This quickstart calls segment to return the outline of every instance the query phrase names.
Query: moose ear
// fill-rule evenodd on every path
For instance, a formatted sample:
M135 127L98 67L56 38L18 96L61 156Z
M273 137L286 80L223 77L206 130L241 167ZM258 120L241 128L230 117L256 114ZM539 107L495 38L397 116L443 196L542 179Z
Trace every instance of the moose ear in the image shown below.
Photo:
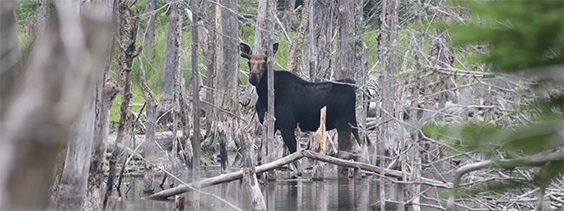
M273 46L273 55L275 55L278 49L279 45L279 43L274 43Z
M248 46L248 45L244 43L240 43L241 55L242 57L247 59L251 59L251 56L252 54L250 46Z

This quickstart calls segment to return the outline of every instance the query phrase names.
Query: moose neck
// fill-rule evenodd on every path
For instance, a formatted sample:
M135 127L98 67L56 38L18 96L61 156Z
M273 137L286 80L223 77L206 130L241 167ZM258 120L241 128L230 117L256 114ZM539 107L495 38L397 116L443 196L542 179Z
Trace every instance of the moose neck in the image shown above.
M257 92L259 96L267 97L268 90L267 92L268 84L268 70L265 70L265 71L260 79L260 80L256 87Z

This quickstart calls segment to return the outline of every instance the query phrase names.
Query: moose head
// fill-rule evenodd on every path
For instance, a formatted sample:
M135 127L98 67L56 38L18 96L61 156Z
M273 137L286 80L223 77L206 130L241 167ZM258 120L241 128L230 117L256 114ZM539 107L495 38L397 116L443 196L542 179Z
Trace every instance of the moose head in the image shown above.
M249 60L248 63L250 73L249 77L249 81L252 85L257 86L264 74L267 69L266 63L268 58L266 54L253 54L250 46L242 42L240 45L241 52L241 56ZM273 43L273 55L276 53L279 45L278 43Z

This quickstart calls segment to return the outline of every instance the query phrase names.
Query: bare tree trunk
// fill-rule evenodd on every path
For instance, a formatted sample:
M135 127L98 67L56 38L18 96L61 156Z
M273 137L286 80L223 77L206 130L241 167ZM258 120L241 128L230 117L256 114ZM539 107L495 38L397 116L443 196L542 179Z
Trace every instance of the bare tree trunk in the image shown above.
M266 52L269 48L267 38L268 40L269 33L268 28L269 30L269 24L274 23L271 21L273 17L268 16L268 6L269 1L263 0L258 0L257 19L257 23L254 41L253 52L255 54L266 54Z
M154 57L155 49L154 51L155 31L155 0L145 0L145 12L147 13L146 20L146 27L144 37L144 43L145 53L147 54L148 58L152 58Z
M338 1L338 35L339 39L337 41L336 69L334 79L350 79L354 78L354 49L354 28L355 24L354 17L355 5L355 1L351 0L352 1ZM339 140L339 145L341 145L341 140Z
M409 180L414 182L410 189L413 205L412 207L413 211L420 211L421 207L419 206L420 202L421 185L420 185L422 170L421 161L422 161L420 152L423 148L418 131L413 131L411 134L412 145L411 156L411 176ZM422 82L419 80L421 73L415 75L415 82L412 87L411 100L411 110L409 119L412 125L417 125L420 119L418 112L420 96L420 91ZM421 33L417 33L415 36L415 50L416 54L414 67L417 69L421 69L421 60L424 56L419 54L422 50L423 41ZM414 17L417 23L421 22L423 14L423 8L420 1L416 0L412 1Z
M155 140L155 134L157 113L157 102L151 89L146 83L146 76L144 66L141 58L137 57L140 67L141 81L141 85L142 89L146 91L148 95L144 95L146 103L145 141L143 142L145 153L144 157L148 160L154 160L156 152L157 146ZM153 166L145 162L145 168L143 192L145 194L152 194L154 191L154 177Z
M362 0L355 0L354 23L355 21L354 50L354 60L355 80L360 87L356 90L356 111L355 115L357 119L357 123L360 140L358 140L361 148L361 156L360 161L369 163L368 152L368 142L366 130L366 122L368 103L365 97L369 94L365 91L369 88L367 87L368 75L367 69L368 51L368 47L365 46L363 40L364 27L363 16L363 7L364 5Z
M106 145L109 132L110 110L113 102L119 91L117 83L112 77L110 70L111 70L111 60L113 49L113 43L108 46L108 51L105 53L102 64L98 72L96 83L97 85L97 99L95 123L93 143L92 149L88 182L87 195L83 207L85 209L99 209L102 202L104 172L103 168L106 154ZM110 22L111 22L113 15L114 0L101 0L103 1L98 1L94 4L102 16Z
M284 4L284 16L282 17L282 21L284 28L286 28L287 31L291 31L291 28L293 24L294 15L294 11L296 0L286 0ZM307 0L303 2L305 6ZM306 7L302 8L304 9L308 8Z
M65 164L61 179L58 188L55 205L56 209L61 210L81 210L85 196L86 198L87 187L87 183L94 132L95 114L95 110L97 102L96 90L97 86L93 84L88 93L88 96L84 104L77 120L74 124L70 136Z
M172 122L171 110L173 105L174 90L174 86L176 78L179 59L178 61L179 55L178 54L180 46L179 43L182 38L177 36L181 30L182 21L181 20L180 9L181 2L173 2L171 5L171 9L168 32L167 41L167 48L165 57L165 61L162 79L161 90L161 97L159 103L158 116L165 114L160 121L163 122Z
M315 133L315 143L314 150L319 153L325 155L326 149L327 134L326 133L326 111L327 109L325 105L321 110L320 119L320 126L316 132ZM318 162L316 161L314 166L313 169L313 176L312 176L314 180L322 180L324 176L323 163Z
M103 206L104 210L111 195L113 190L116 169L116 163L122 151L118 145L122 143L129 127L130 117L131 111L129 105L133 96L131 89L131 79L132 63L134 58L137 57L141 48L135 50L135 45L139 23L139 18L135 11L131 10L130 7L126 1L120 1L118 8L120 20L120 27L119 31L120 36L119 47L120 50L118 60L120 65L121 85L122 86L121 95L122 103L120 109L121 114L120 115L119 125L113 153L109 161L110 169L108 179L106 185L106 193L104 199Z
M303 5L301 16L301 19L297 34L292 40L292 45L290 48L288 59L287 70L297 75L302 75L300 68L304 38L307 27L308 26L310 9L309 0L304 0ZM295 2L295 0L290 0L292 1L287 1L288 4L293 4L288 2ZM288 32L290 30L288 26Z
M86 15L81 17L66 4L57 4L53 19L44 36L38 40L36 50L31 52L25 73L20 80L14 81L19 85L11 101L7 102L2 108L5 115L2 119L0 126L2 133L0 140L3 146L0 150L0 165L3 170L0 174L0 209L46 209L48 203L50 184L53 178L53 167L60 149L67 142L74 121L78 116L81 110L83 102L88 94L95 78L94 64L98 64L102 54L106 51L107 44L110 39L109 27L98 18ZM65 37L69 34L73 34L74 41L70 41ZM6 28L0 28L1 32L5 32ZM81 160L86 163L90 161Z
M40 37L44 34L47 20L47 6L49 3L49 1L47 0L38 0L37 19L36 37Z
M2 32L2 36L0 36L0 59L0 109L4 109L7 104L7 101L12 93L16 85L15 81L20 77L18 72L22 69L22 57L19 40L15 9L16 9L17 1L13 0L3 1L0 7L0 32ZM4 112L0 112L0 118L4 116Z
M197 27L198 13L198 0L191 0L190 6L193 11L192 16L192 41L191 45L192 51L192 59L191 57L192 65L192 92L193 118L192 116L193 124L193 134L191 142L192 144L193 152L192 180L195 188L200 188L199 184L200 170L200 102L199 98L200 84L200 73L198 65L198 35L197 30L193 30ZM199 210L200 202L200 195L197 193L193 193L192 198L192 211L196 211Z
M329 80L332 72L332 59L333 39L332 35L333 31L334 11L336 3L331 0L318 0L310 2L309 25L309 31L306 43L306 51L303 70L309 70L310 81L315 82L319 82L325 80Z
M177 137L178 127L178 121L180 105L183 102L179 102L181 93L186 91L181 89L182 85L181 85L183 77L182 69L183 65L183 35L182 24L183 20L182 9L182 4L179 4L177 9L178 9L177 27L175 30L175 36L176 51L176 65L174 79L174 89L172 110L173 126L173 136ZM178 138L174 138L173 141L173 150L171 154L172 168L172 173L178 176L179 166L178 160L179 156L179 151L178 147L181 145ZM178 184L178 180L171 180L173 186L176 186ZM196 33L197 33L197 28L195 29Z
M395 134L393 121L387 121L396 117L396 112L400 112L394 109L394 104L396 100L395 91L396 82L395 81L395 76L397 71L398 27L397 29L399 10L399 0L388 0L383 3L382 15L381 36L378 44L379 48L379 59L383 65L381 70L383 74L380 78L383 111L380 113L381 117L381 121L386 122L382 127L379 149L380 161L380 166L386 166L386 162L385 155L391 156L393 143L396 137L393 135ZM385 206L385 181L382 177L380 180L380 202L381 210L384 210Z
M206 59L207 64L206 91L206 101L210 104L205 107L206 111L206 134L209 135L211 130L212 125L214 120L214 95L216 72L216 52L218 48L215 43L219 41L216 35L216 5L214 0L214 3L206 1L206 6L207 22L206 26L209 33L200 40L202 44L202 51Z
M274 19L276 8L274 1L267 1L268 3L265 13L266 13L266 23L265 25L267 30L266 37L262 36L262 43L266 42L266 54L269 59L267 61L267 68L268 74L267 81L268 101L266 119L267 134L263 135L263 144L266 148L266 156L262 157L267 159L262 163L268 163L276 160L275 148L275 144L276 139L274 138L275 128L275 110L274 106L275 102L274 95L274 73L273 62L275 58L273 49L274 25ZM267 180L276 180L276 175L274 171L270 171L266 173L267 177ZM298 163L297 167L298 169L298 173L300 173L301 169ZM296 146L299 150L299 141Z

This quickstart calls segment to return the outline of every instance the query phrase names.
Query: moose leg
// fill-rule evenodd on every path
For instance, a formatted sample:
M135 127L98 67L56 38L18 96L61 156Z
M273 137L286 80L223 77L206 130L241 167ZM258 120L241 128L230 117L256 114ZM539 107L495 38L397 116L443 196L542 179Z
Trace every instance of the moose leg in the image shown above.
M294 132L294 130L284 129L285 130L280 130L284 141L290 152L291 153L293 153L297 151L297 144ZM301 176L302 174L302 170L300 162L297 160L293 162L296 168L296 174L297 176Z

